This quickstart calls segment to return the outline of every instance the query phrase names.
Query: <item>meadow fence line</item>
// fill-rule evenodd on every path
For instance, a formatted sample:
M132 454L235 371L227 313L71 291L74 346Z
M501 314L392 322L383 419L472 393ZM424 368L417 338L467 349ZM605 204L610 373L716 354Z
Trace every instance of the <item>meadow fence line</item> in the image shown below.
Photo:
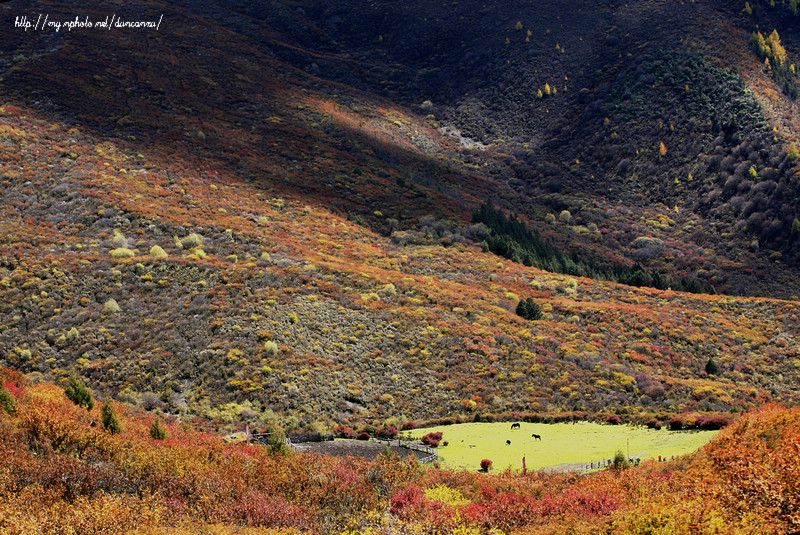
M422 444L405 442L398 438L394 439L379 438L375 437L370 440L381 443L386 443L387 446L391 446L394 441L396 441L396 446L401 447L426 454L418 459L421 464L424 464L436 462L439 458L438 452L435 448Z

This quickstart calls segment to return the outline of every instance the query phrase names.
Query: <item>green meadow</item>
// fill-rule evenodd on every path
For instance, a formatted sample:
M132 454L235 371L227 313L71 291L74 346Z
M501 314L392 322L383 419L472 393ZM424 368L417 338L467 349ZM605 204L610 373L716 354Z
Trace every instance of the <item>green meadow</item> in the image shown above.
M521 471L524 456L528 470L562 465L583 464L613 458L617 450L630 457L639 457L644 461L648 459L669 458L693 452L699 449L715 435L716 431L680 432L622 425L604 425L586 422L551 424L520 422L520 429L511 429L511 422L496 423L470 423L419 429L403 432L403 436L418 439L429 432L443 432L442 443L448 441L448 446L439 446L440 464L446 468L479 469L481 459L493 460L492 470L499 471L507 469ZM539 434L542 441L532 438L532 434Z

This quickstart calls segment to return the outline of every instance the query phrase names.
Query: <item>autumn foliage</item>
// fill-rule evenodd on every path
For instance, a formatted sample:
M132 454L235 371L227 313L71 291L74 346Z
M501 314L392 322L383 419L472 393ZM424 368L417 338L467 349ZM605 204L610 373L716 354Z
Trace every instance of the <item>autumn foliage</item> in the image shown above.
M413 533L424 524L427 533L449 533L457 529L470 533L487 533L494 529L518 533L591 533L599 531L640 534L646 526L675 534L716 529L721 533L785 532L799 528L800 410L770 405L739 419L696 455L668 463L645 462L641 466L586 475L528 472L491 475L478 472L439 470L384 454L374 461L307 454L273 455L267 446L225 443L218 438L168 419L162 424L168 432L160 441L151 439L152 417L122 404L114 404L121 428L116 434L92 422L101 418L101 407L87 411L68 400L61 387L48 383L26 386L17 373L3 369L6 382L13 381L16 413L0 415L0 528L5 533L53 532L106 533L140 530L143 534L203 527L271 529L276 533L391 532L391 525Z

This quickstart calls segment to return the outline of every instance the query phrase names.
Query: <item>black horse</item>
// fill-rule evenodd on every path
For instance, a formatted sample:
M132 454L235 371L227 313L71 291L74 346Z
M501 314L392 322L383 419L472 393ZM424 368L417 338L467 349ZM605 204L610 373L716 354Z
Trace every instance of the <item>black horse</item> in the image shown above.
M520 423L512 423L511 427L512 431L514 429L519 429L520 427Z
M541 442L541 436L537 434L532 434L532 438L537 439L535 440L540 440Z
M506 443L507 445L511 445L511 441L509 440L507 440Z

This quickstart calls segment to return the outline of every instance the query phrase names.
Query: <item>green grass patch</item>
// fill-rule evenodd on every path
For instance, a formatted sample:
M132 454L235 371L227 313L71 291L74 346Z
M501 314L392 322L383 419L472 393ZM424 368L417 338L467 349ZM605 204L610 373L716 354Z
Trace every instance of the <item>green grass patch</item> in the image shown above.
M583 464L613 458L617 450L622 451L626 456L639 457L643 460L678 456L696 451L716 435L716 431L677 432L664 429L658 431L642 427L605 425L587 422L550 424L520 422L520 429L511 430L511 422L497 423L473 423L418 429L402 434L417 439L430 432L443 432L442 442L447 441L449 445L438 448L441 466L449 468L479 469L481 459L493 460L493 470L498 471L506 469L521 471L523 455L528 469L535 469L562 465ZM532 434L540 434L541 440L532 439Z

